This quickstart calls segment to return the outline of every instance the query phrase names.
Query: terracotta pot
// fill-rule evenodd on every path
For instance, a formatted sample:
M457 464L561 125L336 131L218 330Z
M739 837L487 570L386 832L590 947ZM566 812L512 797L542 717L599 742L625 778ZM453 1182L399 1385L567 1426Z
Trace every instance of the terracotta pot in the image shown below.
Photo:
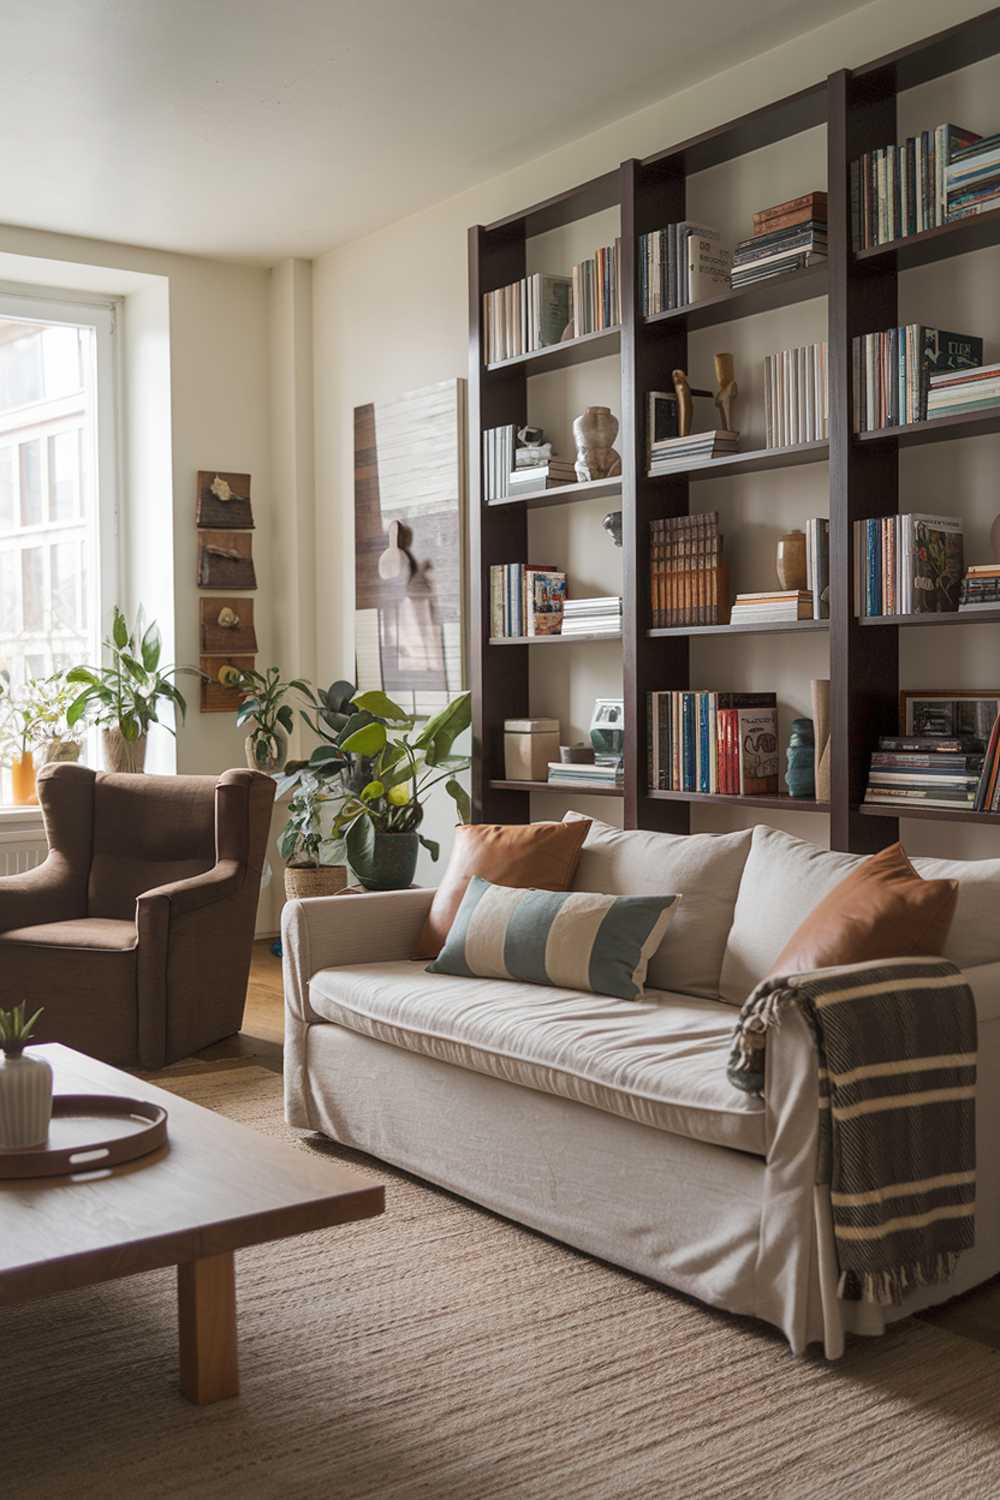
M381 891L405 889L412 885L419 851L419 841L417 833L386 833L376 832L371 852L363 867L353 866L357 879L366 890Z
M146 735L140 735L136 740L128 740L118 728L109 728L102 732L103 757L106 771L135 774L141 774L144 769L147 739Z
M802 531L794 530L780 537L777 550L777 575L782 590L805 590L807 580L806 557L806 538Z
M37 803L36 782L36 770L33 753L29 751L11 762L12 793L13 801L16 805L32 805Z
M45 1145L48 1137L51 1111L53 1073L50 1064L43 1059L30 1057L20 1053L8 1053L0 1064L0 1150L21 1150Z
M335 896L341 893L347 885L348 873L346 866L339 865L327 866L299 866L291 865L286 867L284 874L285 897L290 900L303 898Z
M575 467L578 480L582 482L612 477L621 474L621 458L613 445L619 429L619 422L607 406L589 406L573 421L573 430L577 448Z
M261 733L248 735L244 743L246 765L249 769L272 775L286 764L288 743L286 734L276 729L272 734L266 735Z

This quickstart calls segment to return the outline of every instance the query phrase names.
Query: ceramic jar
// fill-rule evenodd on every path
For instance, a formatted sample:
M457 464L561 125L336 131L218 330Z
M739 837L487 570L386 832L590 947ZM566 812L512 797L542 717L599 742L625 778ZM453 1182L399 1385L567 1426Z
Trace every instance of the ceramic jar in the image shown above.
M13 803L20 806L31 805L37 803L36 784L36 771L33 753L29 751L14 759L10 764L12 788Z
M793 530L780 537L777 550L777 575L780 586L783 590L805 590L807 581L806 556L806 536L801 530Z
M47 1141L51 1116L53 1075L51 1065L43 1059L31 1057L10 1048L0 1062L0 1150L19 1150L43 1146Z
M613 477L621 474L621 458L613 445L619 429L619 421L607 406L589 406L573 421L573 431L577 449L575 467L577 479L582 482Z
M120 773L141 774L144 769L147 739L146 735L141 735L133 740L127 739L118 727L103 729L102 740L104 764L107 771Z
M815 796L815 746L813 720L801 718L792 721L786 756L785 781L789 796L793 798L811 798Z

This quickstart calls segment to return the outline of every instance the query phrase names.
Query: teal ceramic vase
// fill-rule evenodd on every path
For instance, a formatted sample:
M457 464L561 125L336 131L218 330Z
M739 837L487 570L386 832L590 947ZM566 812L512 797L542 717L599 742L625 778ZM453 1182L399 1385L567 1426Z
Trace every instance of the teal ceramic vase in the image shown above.
M801 718L792 721L787 751L785 781L789 796L793 798L813 798L815 794L815 749L813 720Z

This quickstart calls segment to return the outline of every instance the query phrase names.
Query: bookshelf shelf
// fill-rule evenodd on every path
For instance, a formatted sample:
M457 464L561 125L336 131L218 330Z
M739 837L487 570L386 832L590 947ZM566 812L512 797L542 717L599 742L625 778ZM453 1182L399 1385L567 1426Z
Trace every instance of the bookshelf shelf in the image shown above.
M828 268L822 264L759 283L750 287L723 292L717 297L642 318L643 325L650 329L685 327L690 332L785 307L826 295L828 284Z
M550 635L490 638L489 646L527 646L560 645L567 646L580 643L589 644L605 641L621 642L622 632L595 632L569 635L554 634Z
M575 785L555 784L545 781L520 781L501 779L492 779L489 786L495 790L505 790L561 793L570 795L603 796L622 798L624 794L622 787L612 787L602 783L583 783Z
M856 336L899 325L898 272L1000 245L1000 209L869 250L853 252L850 163L897 138L899 94L1000 53L1000 6L858 68L838 71L805 89L598 177L498 221L469 230L470 450L479 455L483 429L531 421L531 376L610 357L618 360L621 479L540 491L483 506L478 462L473 465L469 512L471 629L470 670L473 701L473 818L510 823L531 818L531 794L555 790L621 798L624 825L684 834L692 827L692 809L707 803L752 811L828 813L831 848L873 853L897 839L900 817L1000 826L1000 815L863 804L871 751L879 736L897 733L901 627L1000 624L1000 607L966 615L853 618L853 523L863 518L893 515L900 509L899 450L1000 432L1000 406L872 433L852 434L852 341ZM776 657L791 634L829 640L832 792L829 801L648 790L647 707L649 693L702 688L690 643L698 637L765 636L764 650ZM828 505L817 500L817 513L830 516L830 620L650 628L651 522L682 517L697 509L695 483L825 464L812 490L826 484ZM830 440L736 453L657 476L647 473L647 393L662 390L672 368L691 369L689 335L825 296L830 400ZM826 128L828 260L823 264L650 318L639 307L638 258L640 235L686 218L693 207L688 178L818 127ZM534 508L572 505L589 498L606 500L623 514L622 633L490 640L490 567L529 556L529 517ZM531 681L540 663L527 652L490 651L489 646L595 646L600 640L619 643L594 663L609 667L608 692L621 676L625 705L624 787L584 789L490 778L501 765L503 721L532 714ZM484 367L482 297L527 275L530 239L617 206L620 212L622 326ZM710 502L722 512L733 486L720 483ZM767 657L750 645L756 686ZM571 655L558 664L569 676L584 665ZM575 529L586 517L567 511L566 525ZM739 691L740 681L711 684ZM773 203L786 185L774 182Z
M620 349L621 331L618 327L587 334L519 356L484 366L485 373L489 376L506 374L523 369L528 375L537 375L618 354Z
M532 509L553 507L595 499L619 498L622 493L622 481L620 477L608 480L595 480L567 484L498 499L488 502L488 509L510 509L517 507Z
M745 634L764 634L787 633L806 634L829 631L830 625L829 619L792 622L748 623L659 627L647 630L646 634L650 639L695 636L721 636Z

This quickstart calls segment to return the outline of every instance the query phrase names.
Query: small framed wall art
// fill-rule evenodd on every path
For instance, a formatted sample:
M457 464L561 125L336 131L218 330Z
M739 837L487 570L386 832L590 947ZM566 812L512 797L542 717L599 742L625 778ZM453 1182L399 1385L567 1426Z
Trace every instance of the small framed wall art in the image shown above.
M204 713L221 713L234 714L239 708L243 698L239 692L223 685L219 680L219 671L226 666L231 666L242 672L253 670L255 663L254 655L201 656L199 664L202 673L200 709Z
M254 623L254 602L252 598L241 598L233 596L203 596L200 600L200 649L204 654L256 653L258 649Z
M196 525L200 528L211 528L231 530L252 530L254 523L250 496L251 486L251 475L209 470L198 472L197 485Z
M212 530L199 530L198 543L197 584L199 588L224 590L255 590L257 585L252 553L252 534L248 532Z

